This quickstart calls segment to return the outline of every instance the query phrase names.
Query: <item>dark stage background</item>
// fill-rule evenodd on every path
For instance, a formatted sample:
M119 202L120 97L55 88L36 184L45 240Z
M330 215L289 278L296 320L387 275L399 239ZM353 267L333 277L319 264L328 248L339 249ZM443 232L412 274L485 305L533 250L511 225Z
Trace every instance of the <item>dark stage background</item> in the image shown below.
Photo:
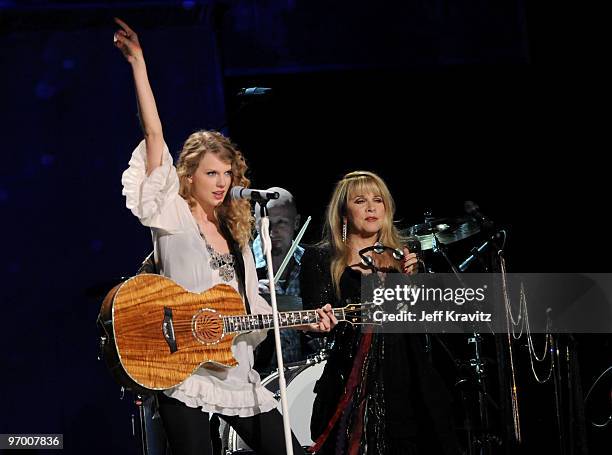
M282 186L295 193L301 214L314 216L305 240L319 240L322 214L334 184L347 170L369 169L385 177L397 201L397 217L404 228L420 222L426 207L439 216L461 216L465 199L475 200L489 217L510 229L507 256L511 272L609 272L609 166L607 162L610 99L606 15L588 4L511 0L498 2L422 0L368 2L349 0L42 2L0 1L0 92L3 153L0 174L0 208L3 234L0 433L64 433L66 453L137 453L138 443L131 435L131 415L136 412L128 396L124 401L97 356L96 318L102 295L119 277L133 274L150 247L150 234L125 207L119 178L140 138L130 68L112 44L113 16L123 17L140 35L168 144L175 157L188 133L200 128L223 128L238 144L250 163L252 187ZM526 355L519 360L524 386L524 449L559 453L551 386L534 386ZM609 336L579 338L584 389L611 363ZM610 428L588 431L589 453L610 453ZM273 96L240 105L234 94L242 87L273 87Z

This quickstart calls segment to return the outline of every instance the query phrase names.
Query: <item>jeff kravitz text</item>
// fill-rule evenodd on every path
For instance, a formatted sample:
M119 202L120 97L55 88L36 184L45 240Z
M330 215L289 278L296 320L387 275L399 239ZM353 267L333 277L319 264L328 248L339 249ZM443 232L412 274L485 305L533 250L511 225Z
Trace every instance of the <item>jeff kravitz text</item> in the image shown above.
M480 311L472 313L458 313L453 310L436 310L431 312L423 311L419 314L416 312L402 310L394 313L387 313L382 310L374 311L373 317L376 322L491 322L491 313L487 313Z

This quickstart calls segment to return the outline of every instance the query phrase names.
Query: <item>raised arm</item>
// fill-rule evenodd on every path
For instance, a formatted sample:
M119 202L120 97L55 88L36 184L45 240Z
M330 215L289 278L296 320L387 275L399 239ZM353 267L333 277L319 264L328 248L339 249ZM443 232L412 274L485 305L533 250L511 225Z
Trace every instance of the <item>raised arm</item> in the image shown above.
M147 161L146 174L150 175L152 171L161 165L164 146L164 141L161 122L158 114L154 96L149 82L143 53L136 33L122 20L115 18L115 22L122 28L114 34L114 45L120 49L124 56L131 66L135 84L141 125L146 143Z

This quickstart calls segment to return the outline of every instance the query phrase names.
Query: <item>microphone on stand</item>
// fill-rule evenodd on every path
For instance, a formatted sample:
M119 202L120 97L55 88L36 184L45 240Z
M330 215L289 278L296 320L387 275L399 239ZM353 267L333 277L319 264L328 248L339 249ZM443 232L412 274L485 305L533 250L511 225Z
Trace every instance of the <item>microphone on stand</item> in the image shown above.
M243 199L248 200L252 200L260 203L264 203L270 200L279 198L280 194L275 191L271 191L251 189L240 186L233 186L230 191L230 198L234 200L238 200Z
M482 260L482 254L492 245L497 247L495 241L501 237L502 233L506 236L506 231L502 229L498 229L483 243L477 248L474 248L470 251L471 255L458 266L459 271L464 272L470 265L473 261L477 259ZM489 268L486 265L485 268Z
M471 251L471 255L459 265L458 269L462 272L464 272L474 260L475 260L489 247L491 239L488 239L481 245L477 248L475 248Z
M262 87L250 87L248 88L241 88L236 95L238 97L259 97L272 94L272 88Z

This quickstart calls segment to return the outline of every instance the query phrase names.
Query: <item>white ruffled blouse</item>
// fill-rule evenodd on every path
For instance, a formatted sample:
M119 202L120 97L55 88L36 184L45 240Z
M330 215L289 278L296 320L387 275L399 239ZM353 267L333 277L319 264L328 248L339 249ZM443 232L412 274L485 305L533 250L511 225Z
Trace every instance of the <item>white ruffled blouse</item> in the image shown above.
M164 144L162 165L146 176L146 147L144 139L133 152L128 168L122 175L123 193L126 197L126 205L143 224L151 228L156 261L161 275L168 277L191 292L201 292L219 283L229 284L239 291L235 277L230 283L222 281L217 270L212 270L209 265L210 256L186 201L178 194L179 180L168 149ZM203 411L245 417L272 410L277 404L272 393L262 386L258 373L253 369L254 359L253 350L265 337L265 331L258 331L237 337L231 350L240 364L223 371L214 371L201 367L191 376L179 385L163 392L193 408L201 407ZM245 289L253 315L271 313L271 307L258 293L258 283L252 251L247 247L242 250L245 268Z

